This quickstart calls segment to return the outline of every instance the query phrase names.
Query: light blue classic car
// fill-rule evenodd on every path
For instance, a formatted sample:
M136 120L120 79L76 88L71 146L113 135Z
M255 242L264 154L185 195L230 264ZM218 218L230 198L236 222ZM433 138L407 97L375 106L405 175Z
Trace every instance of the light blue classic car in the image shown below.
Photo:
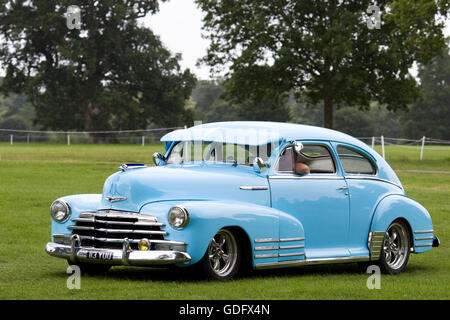
M405 269L410 253L423 253L439 245L439 239L434 235L431 217L424 207L406 196L404 188L393 170L379 154L359 140L337 131L304 125L268 122L223 122L195 126L191 128L171 132L161 139L165 144L165 154L156 153L152 156L156 166L148 167L142 164L124 164L105 181L102 194L73 195L60 198L51 204L52 227L52 241L46 245L46 252L53 256L66 259L86 272L105 271L113 265L148 266L192 266L203 271L208 278L225 280L231 278L244 268L265 269L331 263L345 263L378 264L383 272L395 274Z

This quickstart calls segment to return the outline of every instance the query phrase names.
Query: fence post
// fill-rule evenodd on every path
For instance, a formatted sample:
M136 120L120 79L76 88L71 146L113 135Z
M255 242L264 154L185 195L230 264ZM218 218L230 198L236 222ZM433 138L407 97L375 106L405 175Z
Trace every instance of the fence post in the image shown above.
M144 148L145 144L145 136L142 136L142 145Z
M420 156L420 160L424 160L423 159L424 146L426 137L424 135L422 139L421 151Z
M375 143L375 138L373 135L372 140L372 144L371 145L372 149L374 149Z
M385 160L385 155L384 140L384 136L381 136L382 153L383 160L384 158Z
M70 135L67 135L67 144L69 147L71 143L70 139Z
M27 145L30 141L30 136L31 135L27 134Z
M11 133L10 138L10 144L13 145L13 136Z

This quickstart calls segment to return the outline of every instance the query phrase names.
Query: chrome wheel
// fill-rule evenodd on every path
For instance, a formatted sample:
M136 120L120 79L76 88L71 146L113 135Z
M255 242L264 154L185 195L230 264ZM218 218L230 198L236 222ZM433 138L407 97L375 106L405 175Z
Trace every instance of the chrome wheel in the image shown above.
M234 236L230 231L223 229L218 232L213 238L210 243L208 247L207 254L208 261L210 268L215 275L221 278L224 278L231 274L235 269L238 258L238 246L236 240Z
M384 260L387 266L393 271L402 269L405 265L408 259L409 255L409 233L406 227L403 223L397 222L393 222L389 227L385 234L383 242L383 248Z

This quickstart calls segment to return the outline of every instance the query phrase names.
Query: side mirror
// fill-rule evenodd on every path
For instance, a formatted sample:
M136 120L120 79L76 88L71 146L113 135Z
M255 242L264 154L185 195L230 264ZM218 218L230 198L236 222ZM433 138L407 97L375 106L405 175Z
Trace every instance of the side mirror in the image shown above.
M253 167L256 172L259 173L264 169L268 167L268 166L261 157L256 157L253 162Z
M162 153L157 152L153 154L153 160L156 166L163 165L164 165L166 160L164 156L164 155L160 154Z

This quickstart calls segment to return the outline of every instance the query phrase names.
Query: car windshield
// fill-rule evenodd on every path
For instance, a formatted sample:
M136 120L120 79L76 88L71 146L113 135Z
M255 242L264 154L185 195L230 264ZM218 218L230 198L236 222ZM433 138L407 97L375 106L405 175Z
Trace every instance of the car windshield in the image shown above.
M199 141L185 141L181 142L178 142L172 149L167 159L167 163L172 164L177 164L185 162L198 161L205 161L237 164L242 165L251 165L256 157L259 157L266 161L268 160L271 154L271 144L256 146L252 145L234 144L217 142Z

